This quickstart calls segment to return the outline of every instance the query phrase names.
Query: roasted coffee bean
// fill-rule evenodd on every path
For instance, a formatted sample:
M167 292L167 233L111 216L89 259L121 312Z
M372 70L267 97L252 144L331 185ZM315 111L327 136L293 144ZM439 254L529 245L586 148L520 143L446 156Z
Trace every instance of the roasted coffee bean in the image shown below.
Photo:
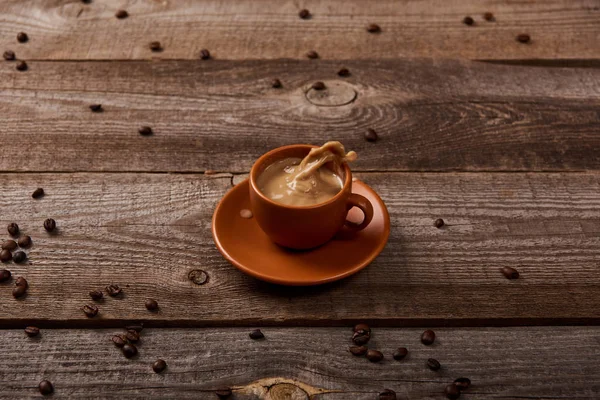
M37 199L43 197L45 193L43 188L38 188L33 192L32 197L32 198Z
M8 50L3 53L3 58L8 61L11 61L15 60L16 56L14 52L10 50Z
M3 270L0 270L0 282L4 282L9 281L12 275L10 271L5 269L1 269Z
M1 248L4 250L14 251L17 247L17 242L16 242L13 240L7 240L2 243Z
M435 332L432 330L426 330L422 333L421 338L421 342L426 345L430 345L434 343L435 339Z
M81 2L85 4L89 4L92 3L92 0L81 0Z
M23 43L27 42L29 40L28 35L24 32L20 32L17 34L17 38L18 42Z
M471 383L470 379L465 377L460 377L462 378L458 378L454 381L454 385L457 386L458 389L462 391L467 389L470 387Z
M387 389L383 389L385 390L380 393L379 394L378 399L381 400L395 400L397 399L396 394L393 390Z
M281 88L282 86L282 84L280 80L278 79L273 79L271 83L271 86L274 88Z
M135 356L138 352L137 347L133 344L126 343L122 348L122 351L123 355L127 358L131 358Z
M56 223L54 219L50 218L49 218L44 221L44 229L48 232L52 232L54 231L56 227Z
M126 335L125 335L128 341L131 342L138 342L140 339L140 335L137 331L133 330L128 330L130 331L127 331Z
M17 286L13 289L12 293L15 298L19 298L24 296L25 295L27 291L27 287L25 286Z
M23 287L27 289L28 287L28 283L26 279L22 277L17 277L15 281L15 286L19 287Z
M27 327L26 327L24 331L25 331L26 335L30 337L34 337L40 334L40 329L34 326L29 326Z
M262 339L264 338L264 334L262 333L260 329L256 329L256 330L251 331L249 335L251 339L257 340Z
M461 394L461 392L459 388L454 384L449 384L451 385L447 385L444 391L445 394L447 398L451 400L455 400L459 398Z
M403 347L401 347L395 350L393 354L393 358L396 360L401 360L405 358L407 356L408 352L407 348Z
M508 279L518 279L520 275L518 271L515 269L511 267L505 266L506 267L502 267L500 270L504 276Z
M124 19L128 17L129 15L127 11L125 10L118 10L115 15L116 18L119 19Z
M321 81L317 81L312 84L312 89L320 91L320 90L324 90L326 88L325 84Z
M467 17L464 17L463 22L465 25L471 26L474 25L474 21L475 22L473 18L469 16L465 16Z
M378 136L375 130L371 128L368 128L365 133L364 136L366 140L370 142L374 142L378 140Z
M366 324L362 323L358 323L360 324L355 325L353 329L354 332L365 333L371 334L371 330L370 327Z
M103 299L103 292L99 290L93 290L89 292L89 294L92 299L96 301L99 301Z
M27 258L27 256L25 252L21 251L16 251L13 255L13 261L16 263L24 263Z
M93 104L89 106L89 107L92 112L98 113L103 112L103 109L101 104Z
M41 394L45 396L48 395L52 394L54 390L53 384L49 381L48 380L44 380L39 383L38 387Z
M319 58L319 56L317 52L313 50L306 52L306 56L310 59L315 59Z
M312 16L311 15L308 9L303 9L299 11L299 17L303 19L308 19Z
M145 306L149 311L153 311L157 310L159 306L156 300L152 299L147 299L145 302Z
M16 65L16 69L19 71L26 71L28 68L28 66L26 62L21 60L22 61L18 61Z
M152 368L155 373L160 373L166 369L167 365L165 361L161 359L158 359L153 363Z
M435 220L434 225L438 229L443 227L445 223L443 219L440 218Z
M106 285L105 291L106 289L107 294L112 297L115 297L122 293L122 289L117 285L116 284L112 284L107 286Z
M32 242L31 237L27 235L26 235L24 236L23 236L18 239L18 243L19 247L23 248L27 248L31 246Z
M153 134L153 131L151 127L147 126L143 126L138 129L139 134L143 136L149 136Z
M383 353L377 350L369 349L366 354L366 357L369 361L373 362L377 362L381 361L384 357Z
M211 55L209 51L210 50L204 49L203 48L200 52L200 58L203 60L207 60L211 58Z
M219 399L225 399L229 398L232 394L232 390L228 388L220 388L222 389L218 389L215 393Z
M8 250L3 250L1 251L0 252L0 261L5 262L12 260L12 253Z
M485 12L483 15L484 19L489 22L491 22L495 21L495 17L494 17L493 13L489 12Z
M93 305L85 305L82 307L82 311L86 314L86 316L90 318L95 317L98 313L99 310L97 306Z
M366 354L368 350L369 349L365 346L351 346L350 345L349 350L353 355L358 356L362 356Z
M11 236L16 237L19 233L19 226L15 223L9 223L7 227L8 232Z
M365 345L369 342L370 338L370 334L368 333L361 333L362 331L360 332L355 332L352 337L352 340L355 344L360 346Z
M427 361L427 367L432 370L435 371L439 370L441 368L441 364L436 359L430 358Z
M342 77L346 77L350 75L350 71L346 68L342 68L337 72L338 76Z
M141 332L143 329L143 325L139 324L141 325L131 325L125 326L125 328L127 331L132 330L137 332Z
M154 41L149 44L149 48L154 52L159 52L163 50L163 49L160 42L156 41Z
M381 29L379 25L374 23L367 25L367 31L371 33L377 33L381 32Z
M530 42L531 38L530 39L530 35L526 34L519 34L516 39L517 39L518 42L523 43L525 44Z
M127 342L127 340L125 336L123 335L114 335L111 339L115 346L119 347L123 347Z

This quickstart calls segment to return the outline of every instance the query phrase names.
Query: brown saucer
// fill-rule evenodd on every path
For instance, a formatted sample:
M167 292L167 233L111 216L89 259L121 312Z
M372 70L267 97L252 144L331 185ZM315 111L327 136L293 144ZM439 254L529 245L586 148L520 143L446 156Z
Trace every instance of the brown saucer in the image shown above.
M303 251L287 249L274 244L261 229L254 218L246 219L239 215L242 209L250 209L249 190L249 181L245 180L234 187L222 198L213 215L212 228L213 237L217 247L226 259L243 272L262 280L283 285L316 285L338 280L354 274L368 265L384 248L390 232L390 221L387 208L378 195L367 185L359 181L353 182L353 193L361 194L371 201L374 209L373 221L362 231L355 233L343 230L333 240L315 249ZM350 211L348 219L354 221L362 217L361 212L355 208Z

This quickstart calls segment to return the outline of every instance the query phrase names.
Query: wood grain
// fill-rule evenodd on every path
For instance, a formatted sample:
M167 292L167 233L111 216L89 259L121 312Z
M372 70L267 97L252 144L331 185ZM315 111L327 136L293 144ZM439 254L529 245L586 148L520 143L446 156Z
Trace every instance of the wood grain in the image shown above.
M371 266L347 279L320 287L294 288L265 284L241 273L226 262L215 248L210 232L212 210L230 186L230 175L162 174L0 174L0 227L16 221L24 234L31 235L34 245L28 252L29 263L5 265L17 276L26 276L30 287L27 298L17 301L11 297L11 284L0 284L0 327L18 327L28 322L50 327L119 326L125 321L143 320L151 326L256 325L341 325L364 319L378 325L486 325L600 323L600 174L580 174L374 173L356 174L379 193L390 211L392 230L387 247ZM100 314L89 320L79 308L91 301L87 292L114 283L124 287L125 298L108 298L99 305ZM194 285L187 276L194 269L204 270L210 279L204 285ZM509 282L498 270L504 266L514 266L521 272L521 279ZM57 220L58 234L48 235L41 226L48 216ZM149 313L143 303L150 296L160 303L159 313ZM31 191L42 186L48 194L41 200L31 199ZM443 230L432 227L436 217L447 221Z
M214 0L207 1L181 0L169 2L148 1L124 2L117 0L95 1L88 5L75 1L49 0L4 0L0 5L0 48L13 48L21 58L42 60L89 59L198 59L200 50L206 47L216 59L304 59L306 51L315 50L325 59L373 59L407 57L436 57L482 59L600 59L600 10L596 0L548 0L541 2L490 0L483 2L476 0L451 1L443 0L380 0L372 2L361 0L318 0L296 1L264 0L256 1ZM152 54L147 44L155 40L161 41L164 51ZM25 44L18 44L14 36L21 31L26 31L31 39ZM531 43L524 45L514 40L519 33L528 33L532 38ZM314 16L309 20L301 20L297 12L305 6ZM366 25L377 22L383 30L378 34L367 33ZM125 7L131 15L122 21L115 18L115 11ZM486 22L481 15L489 11L494 13L496 22ZM467 14L475 19L475 26L467 26L461 22Z
M0 143L0 171L84 171L201 172L205 170L247 172L256 158L274 147L298 142L321 143L335 138L360 155L353 170L426 171L538 171L587 170L600 168L600 116L600 69L504 66L462 61L399 60L376 62L286 61L174 62L31 62L29 72L19 72L9 63L0 64ZM356 91L356 100L341 106L315 106L305 94L316 79L333 88L332 101L348 102L348 91ZM375 128L381 140L368 144L363 137L366 128ZM152 125L154 136L143 137L136 132L141 125ZM341 79L335 74L343 64L350 69L352 76ZM102 103L104 113L91 113L89 104ZM272 89L271 78L278 77L283 83L283 89Z
M212 392L221 387L231 387L234 393L231 399L302 400L373 400L385 387L394 390L400 399L444 399L443 388L458 377L469 377L473 383L460 399L592 399L600 396L600 327L531 327L513 328L436 329L436 342L427 348L419 340L422 329L374 329L370 346L383 351L386 359L375 365L348 352L350 328L263 328L266 340L254 341L248 338L249 329L239 328L213 329L147 329L143 331L138 357L127 361L110 341L111 336L122 330L43 330L39 338L27 338L22 330L0 330L0 339L4 344L0 375L3 385L0 398L39 398L36 386L43 379L49 379L55 386L54 398L86 397L91 393L102 398L121 398L127 392L127 398L154 399L218 399ZM399 346L407 347L410 354L402 361L394 361L390 355ZM164 359L169 367L161 374L152 373L151 365L158 358ZM424 365L430 356L440 361L442 369L436 373Z

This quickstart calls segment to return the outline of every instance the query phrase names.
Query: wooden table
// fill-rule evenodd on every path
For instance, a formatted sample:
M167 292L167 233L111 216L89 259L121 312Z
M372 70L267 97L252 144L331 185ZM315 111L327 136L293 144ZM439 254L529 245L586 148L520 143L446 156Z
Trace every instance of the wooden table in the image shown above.
M0 224L1 228L14 221L34 240L26 263L2 265L30 282L27 297L15 301L12 283L0 284L0 398L37 398L40 380L52 380L57 398L213 399L216 388L231 387L234 399L375 399L385 387L395 391L399 399L444 399L443 388L460 375L474 382L463 399L600 399L600 3L596 0L515 1L511 0L454 0L156 1L1 0L0 5L0 51L11 50L28 63L28 71L16 71L16 61L0 62ZM255 159L270 148L298 142L318 143L338 139L361 157L353 167L355 174L379 193L390 210L392 229L388 245L374 263L356 275L337 283L307 288L279 287L247 277L228 264L215 248L210 232L211 217L217 201L246 175ZM374 328L370 346L384 351L385 361L376 364L349 354L351 325L365 321ZM126 324L144 322L139 356L128 361L110 341ZM80 307L92 302L87 293L113 283L122 286L125 295L101 301L97 318L86 318ZM436 344L424 347L418 338L426 326L437 332ZM519 269L521 278L509 281L498 270L506 265ZM399 345L410 349L407 359L395 362L390 355ZM59 231L50 235L42 229L45 218L55 218ZM163 374L154 374L150 366L159 357L169 365ZM22 329L30 324L43 328L40 337L28 338ZM439 360L443 368L435 373L424 366L430 356ZM362 135L370 127L380 134L377 143L366 142ZM149 313L143 304L150 297L159 301L159 312ZM259 326L267 339L253 342L247 334ZM309 88L318 79L330 88L319 95ZM30 196L36 187L43 187L47 195L37 201ZM151 53L148 43L160 40L164 51ZM138 127L152 126L153 136L140 136ZM209 48L213 59L200 61L199 51ZM298 10L308 7L313 18L299 19ZM381 25L381 33L366 32L369 22ZM204 271L208 278L194 282L192 271ZM29 42L17 43L16 33L26 31ZM102 104L104 113L91 113L89 104ZM530 43L517 42L517 34L530 34ZM443 230L432 226L437 217L446 220ZM129 18L114 18L120 8L128 10ZM350 69L348 78L336 75L341 66ZM319 59L305 58L308 50L318 51ZM271 88L273 78L281 79L283 88ZM462 23L464 16L473 16L473 26ZM494 13L494 22L483 19L484 12Z

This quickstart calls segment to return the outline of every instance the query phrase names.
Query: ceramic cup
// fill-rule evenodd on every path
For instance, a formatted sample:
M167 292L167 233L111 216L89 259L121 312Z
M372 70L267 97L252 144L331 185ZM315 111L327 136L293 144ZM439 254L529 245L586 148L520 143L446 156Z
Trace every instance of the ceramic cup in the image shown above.
M352 193L352 177L350 169L345 162L342 166L341 171L334 171L340 174L344 183L341 191L332 198L322 203L309 206L291 206L278 203L268 198L258 189L257 179L267 166L278 160L289 157L304 158L315 145L296 144L277 148L266 153L257 160L251 169L249 190L252 212L262 230L276 243L282 246L294 249L308 249L322 245L333 238L336 233L343 229L358 231L366 228L373 218L373 208L369 200L363 196ZM348 212L353 207L358 207L364 214L363 221L359 224L346 220Z

